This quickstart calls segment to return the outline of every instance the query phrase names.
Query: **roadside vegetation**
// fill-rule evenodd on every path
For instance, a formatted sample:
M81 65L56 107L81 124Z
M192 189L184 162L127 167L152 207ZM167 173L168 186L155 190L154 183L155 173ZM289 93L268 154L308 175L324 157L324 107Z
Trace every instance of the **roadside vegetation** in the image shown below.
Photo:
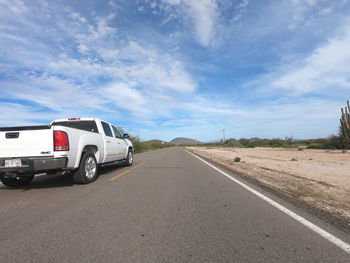
M139 137L137 136L132 136L128 139L133 143L135 149L135 153L140 153L155 150L173 146L175 145L159 140L157 140L141 141Z
M342 129L339 129L338 135L333 135L327 138L323 138L303 140L296 140L292 137L285 137L285 139L277 138L269 139L255 138L245 139L247 138L236 139L232 138L228 139L223 142L218 142L201 144L198 146L219 147L221 146L226 147L251 148L260 147L285 148L297 148L302 150L303 148L312 149L350 149L350 141L346 138L344 133Z

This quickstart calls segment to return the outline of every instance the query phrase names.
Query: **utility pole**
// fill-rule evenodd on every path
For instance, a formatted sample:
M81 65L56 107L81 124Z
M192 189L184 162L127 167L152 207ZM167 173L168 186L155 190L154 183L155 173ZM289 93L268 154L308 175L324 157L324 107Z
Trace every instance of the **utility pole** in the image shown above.
M222 145L223 143L224 145L225 137L225 129L222 129L223 135Z

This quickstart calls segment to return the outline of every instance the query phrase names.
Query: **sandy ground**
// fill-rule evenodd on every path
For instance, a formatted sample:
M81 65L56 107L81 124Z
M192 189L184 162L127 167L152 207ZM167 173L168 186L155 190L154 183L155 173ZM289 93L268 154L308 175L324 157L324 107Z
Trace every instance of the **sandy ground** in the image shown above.
M297 149L269 148L246 148L202 147L187 147L187 149L202 156L220 163L234 171L238 172L242 175L252 177L258 180L262 183L272 188L277 189L285 194L306 202L314 206L332 213L345 219L350 221L350 152L343 153L342 151L313 150L305 149L301 151ZM234 162L234 157L241 157L241 162Z

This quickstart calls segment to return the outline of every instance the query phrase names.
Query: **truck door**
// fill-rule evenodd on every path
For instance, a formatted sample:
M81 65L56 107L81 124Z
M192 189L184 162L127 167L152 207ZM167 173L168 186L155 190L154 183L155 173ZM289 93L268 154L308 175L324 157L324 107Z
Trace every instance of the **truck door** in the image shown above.
M114 137L110 126L108 123L101 121L102 126L105 134L106 135L104 145L105 143L106 154L104 163L105 162L110 162L118 160L118 149L117 142Z
M117 141L118 157L120 159L125 159L126 157L128 148L123 136L116 127L112 125L113 133L114 131L115 140Z

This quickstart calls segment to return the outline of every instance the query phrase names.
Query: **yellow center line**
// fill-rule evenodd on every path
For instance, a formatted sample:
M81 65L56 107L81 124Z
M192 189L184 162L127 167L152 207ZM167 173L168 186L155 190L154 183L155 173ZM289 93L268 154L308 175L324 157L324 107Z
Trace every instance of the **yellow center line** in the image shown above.
M131 168L131 170L135 169L141 166L147 162L145 161Z
M110 178L109 181L113 181L125 175L131 171L132 170L137 168L146 163L146 161L143 162L135 166L130 169L123 172L122 173Z
M109 181L113 181L130 172L132 170L128 170L124 172L109 179Z

